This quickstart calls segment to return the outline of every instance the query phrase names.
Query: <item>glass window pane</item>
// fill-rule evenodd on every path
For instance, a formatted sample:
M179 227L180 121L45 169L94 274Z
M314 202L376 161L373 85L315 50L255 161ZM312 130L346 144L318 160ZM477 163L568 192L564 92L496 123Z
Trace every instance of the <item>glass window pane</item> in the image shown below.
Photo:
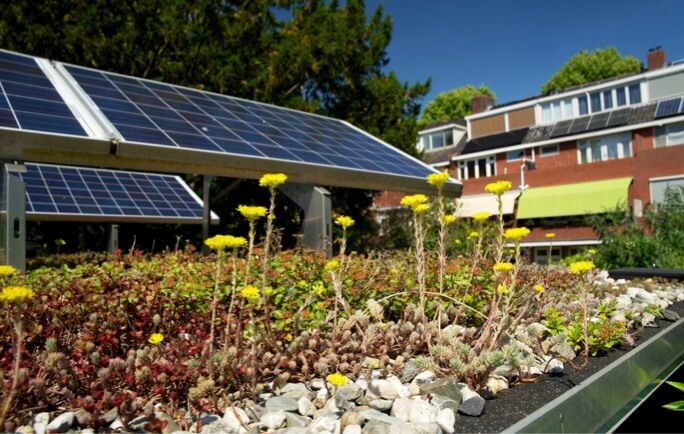
M684 144L684 122L679 124L669 125L667 127L667 145L670 146L675 145Z
M475 171L475 167L476 161L474 160L469 160L471 161L467 161L467 178L475 178L476 176Z
M608 109L613 107L612 96L612 90L608 90L603 92L603 105L604 109Z
M563 119L568 119L573 116L572 109L572 100L570 99L566 99L568 100L564 100Z
M443 132L436 132L438 133L434 133L431 135L432 139L432 145L431 149L436 149L444 147L444 137Z
M552 121L551 114L551 109L550 104L547 103L542 105L542 122L546 123L550 123Z
M446 140L445 142L445 146L449 146L454 144L453 139L453 132L450 128L450 130L445 131L445 136Z
M553 120L557 121L561 119L561 112L560 101L552 103L553 119Z
M559 147L556 143L555 145L551 145L540 147L539 150L540 155L543 156L558 154L559 152Z
M617 106L622 106L626 105L626 99L625 88L616 88L616 92Z
M507 161L514 161L519 160L523 157L523 153L522 149L517 151L513 151L507 152L506 157L507 155Z
M600 94L601 93L597 92L590 95L591 103L591 108L592 112L600 112L601 110L601 101Z
M641 103L641 99L640 88L639 84L633 84L629 86L630 105L631 104L636 104Z
M588 114L588 110L587 97L585 96L579 96L578 98L579 112L579 116Z

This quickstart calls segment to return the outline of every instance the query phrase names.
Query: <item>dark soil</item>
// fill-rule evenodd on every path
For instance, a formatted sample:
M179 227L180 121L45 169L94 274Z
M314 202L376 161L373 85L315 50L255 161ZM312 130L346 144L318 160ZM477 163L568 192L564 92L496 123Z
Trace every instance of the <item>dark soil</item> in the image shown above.
M575 386L640 345L674 322L663 320L656 320L657 327L649 327L639 331L634 348L618 348L605 355L596 357L590 357L586 366L579 371L575 371L566 363L563 375L550 376L544 375L536 382L514 385L509 389L500 393L497 397L486 402L484 414L479 417L471 417L463 415L457 415L456 422L456 430L460 433L499 433ZM680 302L667 308L684 318L684 302ZM669 427L664 426L659 429L651 423L651 432L668 432ZM583 361L579 357L574 363L578 364Z

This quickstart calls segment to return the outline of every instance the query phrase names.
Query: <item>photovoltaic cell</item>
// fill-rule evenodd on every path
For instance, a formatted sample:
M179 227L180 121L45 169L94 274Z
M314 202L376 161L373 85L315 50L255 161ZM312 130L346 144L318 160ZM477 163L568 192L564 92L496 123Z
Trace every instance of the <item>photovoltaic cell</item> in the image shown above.
M630 114L631 114L632 110L631 108L625 108L623 109L615 110L610 113L610 117L606 126L608 127L612 127L624 125L628 122Z
M601 113L597 114L591 116L586 130L594 130L601 129L606 127L611 113L610 112Z
M424 178L434 171L392 147L339 120L217 94L69 65L65 65L66 69L123 137L125 141L179 148L339 168Z
M561 121L555 124L555 125L551 133L550 137L553 138L565 135L567 134L570 128L573 121L574 120L564 120L566 121Z
M584 116L586 117L575 118L567 134L574 134L583 132L587 130L591 116Z
M198 222L202 220L203 206L200 200L178 176L154 174L42 164L26 163L26 172L19 174L26 186L26 211L28 215L37 214L43 218L53 216L63 219L73 217L82 220L96 220L174 222Z
M658 102L655 117L660 118L674 115L680 113L680 108L682 104L682 97L677 97L679 98L675 98Z
M87 136L85 131L53 85L41 69L34 58L4 51L0 51L0 127L83 136Z

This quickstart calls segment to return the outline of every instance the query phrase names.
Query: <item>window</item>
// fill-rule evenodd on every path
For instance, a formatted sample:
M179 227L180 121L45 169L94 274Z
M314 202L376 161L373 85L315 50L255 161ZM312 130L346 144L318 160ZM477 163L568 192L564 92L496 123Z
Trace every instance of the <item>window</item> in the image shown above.
M547 103L541 105L543 123L547 123L556 122L564 119L568 119L573 117L572 99L564 99L566 100L555 101Z
M427 134L422 135L421 139L422 141L423 150L428 151L439 149L444 147L449 146L454 144L453 133L452 128L447 130L439 131Z
M519 150L515 151L511 151L507 152L506 157L508 162L515 161L522 159L524 155L524 151L522 150Z
M588 106L586 94L578 97L579 113L580 116L588 114Z
M601 107L601 97L600 92L595 92L590 95L591 105L591 109L592 113L600 112L602 108Z
M603 105L604 109L608 109L613 107L612 92L612 90L608 90L603 92Z
M547 247L535 248L535 262L539 264L548 264L549 258L548 251L550 250ZM559 261L561 258L561 253L560 248L552 247L551 250L551 261Z
M636 104L641 103L640 85L637 83L633 84L632 83L629 87L630 104Z
M496 175L495 157L491 156L490 157L473 160L461 161L458 164L459 170L458 175L460 180L464 180L474 178L478 178L494 176Z
M617 106L623 106L627 104L625 90L624 88L617 88L616 91Z
M555 155L559 153L559 145L557 144L553 144L555 145L551 145L543 146L539 147L539 154L540 156L544 156Z
M656 138L655 143L655 147L661 147L679 145L684 144L684 123L677 123L655 128L655 134Z
M631 157L631 133L625 133L616 135L606 136L578 142L579 163L583 164L601 161L626 158Z

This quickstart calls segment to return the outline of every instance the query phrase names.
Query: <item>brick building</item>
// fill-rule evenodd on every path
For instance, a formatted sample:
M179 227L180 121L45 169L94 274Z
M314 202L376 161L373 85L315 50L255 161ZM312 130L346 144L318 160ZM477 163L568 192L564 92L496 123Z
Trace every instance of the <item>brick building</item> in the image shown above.
M601 242L582 217L626 207L635 218L643 217L643 210L662 201L667 186L684 189L684 145L684 124L684 62L667 63L664 51L659 47L649 51L646 68L641 72L576 87L495 107L490 100L473 101L474 113L463 120L431 126L419 133L418 147L424 150L425 159L434 167L447 169L464 184L458 212L460 217L467 218L477 211L497 212L495 197L484 191L485 184L499 180L509 180L514 188L503 196L505 218L510 225L525 226L533 231L522 243L533 261L547 262L549 242L544 235L549 232L555 233L551 255L553 259L567 256Z

